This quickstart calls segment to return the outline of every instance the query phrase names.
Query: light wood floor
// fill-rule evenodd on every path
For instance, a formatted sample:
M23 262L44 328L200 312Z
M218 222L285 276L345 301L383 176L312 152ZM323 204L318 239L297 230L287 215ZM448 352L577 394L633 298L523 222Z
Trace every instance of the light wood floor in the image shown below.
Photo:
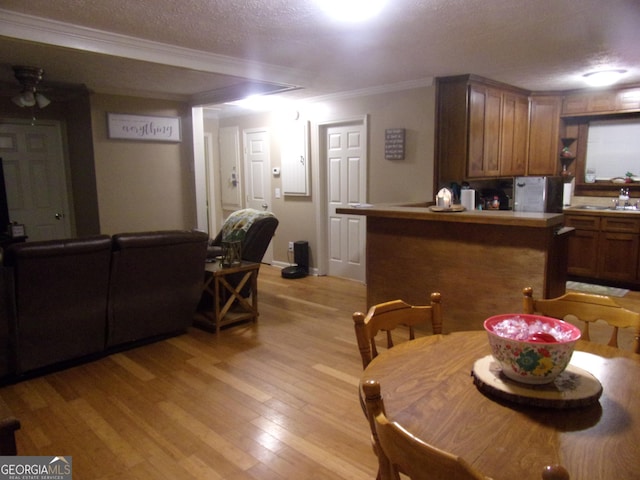
M375 479L376 459L370 448L369 429L358 401L357 384L362 369L350 315L365 306L365 288L361 283L326 277L311 277L293 280L282 279L278 268L262 266L259 277L259 298L260 318L257 324L241 325L222 331L220 336L196 329L177 337L0 389L0 397L23 425L16 435L20 455L72 455L74 479L139 479L311 480Z
M282 279L278 268L262 266L259 277L260 322L232 327L218 335L192 328L187 334L115 355L94 362L1 388L0 398L20 420L23 428L16 433L20 455L72 455L74 479L146 479L305 480L374 479L377 463L370 448L368 427L358 402L357 383L362 369L353 331L351 313L365 308L366 287L359 283L330 277L311 277L293 280ZM629 308L640 309L640 293L634 291L619 301Z

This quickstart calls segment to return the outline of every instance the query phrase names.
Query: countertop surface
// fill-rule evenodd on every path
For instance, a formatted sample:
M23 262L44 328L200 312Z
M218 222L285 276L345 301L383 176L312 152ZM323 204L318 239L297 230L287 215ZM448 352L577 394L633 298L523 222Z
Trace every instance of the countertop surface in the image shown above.
M432 211L427 203L422 203L406 204L354 204L347 208L339 208L335 211L340 214L360 215L371 217L389 218L475 224L484 224L544 228L559 226L563 224L563 213L539 213L517 212L506 210L474 210L452 211Z
M602 216L624 216L634 218L638 218L640 215L640 210L615 210L611 208L595 205L594 206L588 205L583 205L581 206L572 206L564 208L563 212L567 214L573 214L595 216L593 215Z

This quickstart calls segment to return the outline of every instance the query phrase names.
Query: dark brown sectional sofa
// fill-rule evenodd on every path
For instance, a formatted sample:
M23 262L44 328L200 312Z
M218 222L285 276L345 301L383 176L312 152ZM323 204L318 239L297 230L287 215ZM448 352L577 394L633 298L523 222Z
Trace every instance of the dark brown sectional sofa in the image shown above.
M191 325L201 294L208 240L208 234L195 231L157 231L40 242L30 242L11 245L4 253L0 290L0 379L18 379L22 376L101 356L145 342L184 332Z

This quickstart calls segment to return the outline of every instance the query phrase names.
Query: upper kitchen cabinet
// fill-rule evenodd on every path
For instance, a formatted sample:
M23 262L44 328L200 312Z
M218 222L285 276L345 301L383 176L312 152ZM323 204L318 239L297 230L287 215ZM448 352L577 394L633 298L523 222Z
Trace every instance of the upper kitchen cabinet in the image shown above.
M528 92L473 75L437 78L436 163L438 169L437 186L442 186L468 179L494 178L523 175L526 173L528 121Z
M556 175L559 168L559 153L561 149L559 143L560 114L562 103L562 97L551 95L532 95L530 99L530 118L528 166L527 175Z
M504 176L521 176L526 172L527 164L527 156L529 120L529 101L526 95L511 93L504 93L502 99L502 117L500 159L500 173Z
M500 174L499 159L502 93L498 90L481 85L469 85L469 107L468 116L469 120L468 151L468 164L467 177L475 177L497 176Z
M562 108L562 116L568 116L596 115L635 112L640 111L640 88L636 87L630 87L616 90L584 91L569 93L565 95Z

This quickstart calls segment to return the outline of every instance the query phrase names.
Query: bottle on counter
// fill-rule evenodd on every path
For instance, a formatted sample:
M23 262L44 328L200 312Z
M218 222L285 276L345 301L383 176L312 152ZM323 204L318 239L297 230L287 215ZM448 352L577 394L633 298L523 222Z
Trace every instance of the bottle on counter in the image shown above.
M500 210L500 203L499 198L497 195L493 197L493 199L490 204L490 209Z

